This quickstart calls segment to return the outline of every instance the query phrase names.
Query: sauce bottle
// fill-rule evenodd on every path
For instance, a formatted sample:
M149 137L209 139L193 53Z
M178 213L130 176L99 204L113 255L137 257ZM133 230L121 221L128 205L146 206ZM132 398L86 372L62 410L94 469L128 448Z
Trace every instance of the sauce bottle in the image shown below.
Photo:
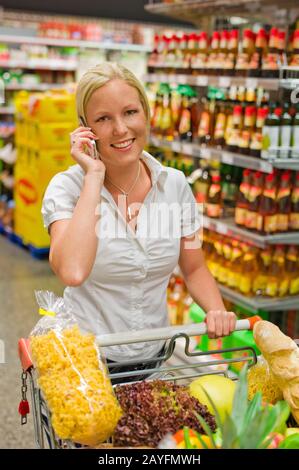
M243 109L241 105L236 105L233 109L232 122L233 126L229 135L227 136L226 145L227 150L231 151L232 152L236 152L239 146L239 141L241 133L243 122Z
M258 263L258 272L256 277L253 283L253 293L256 295L265 295L270 266L272 258L272 247L267 247L259 252Z
M235 68L236 60L238 52L239 32L239 31L235 29L230 31L229 34L227 52L226 64L227 62L226 71L227 75L230 76L235 74Z
M242 266L241 261L243 253L242 252L239 242L236 240L232 240L231 264L231 268L227 274L227 286L233 289L237 289L240 284L240 278L242 271Z
M257 116L255 128L251 135L251 138L249 151L250 155L254 156L259 158L261 156L262 148L262 140L263 134L262 136L263 129L267 115L268 115L268 108L259 108L257 111Z
M256 171L258 172L254 172L253 176L252 185L251 183L248 199L249 197L249 207L247 211L247 215L246 219L245 224L247 228L253 230L258 230L260 221L259 212L260 202L263 191L264 176L262 172Z
M212 176L212 182L209 189L206 207L206 212L208 216L209 217L213 218L217 218L221 216L222 207L221 194L220 176L219 174L215 174L213 175Z
M225 137L226 122L227 116L226 114L224 105L222 104L216 116L215 124L214 137L214 145L219 148L222 148L224 144L225 140L224 135Z
M245 109L244 122L244 126L241 132L241 134L239 140L239 149L240 153L245 154L249 154L249 150L251 138L255 126L256 116L256 108L253 106L247 106Z
M284 232L288 230L289 221L289 217L291 210L291 175L290 171L284 171L281 176L280 181L280 186L277 193L276 203L277 205L277 231Z
M267 283L265 293L267 296L274 297L278 296L279 292L279 284L280 286L282 276L284 272L284 261L285 257L284 253L284 249L282 245L276 245L272 258L269 268Z
M289 112L289 107L288 103L284 103L283 112L281 116L280 137L280 146L279 155L277 155L281 158L288 158L290 154L291 141L292 129L292 118Z
M235 223L241 226L245 226L246 221L247 217L247 212L249 208L249 194L251 185L252 175L252 171L246 168L243 172L243 179L241 184L239 188L239 192L237 196L237 200L235 212Z
M256 249L245 244L242 244L243 251L242 266L242 271L240 276L240 280L239 289L242 294L247 295L252 295L253 282L257 274Z
M276 189L276 178L275 173L273 173L265 176L265 184L260 204L257 230L263 232L266 234L276 233L277 229L277 220Z
M299 105L297 105L295 114L293 120L292 132L291 143L292 146L291 151L291 158L299 158Z
M210 131L211 133L211 113L209 107L209 102L205 99L203 100L204 104L204 108L201 114L199 122L198 133L198 140L200 144L205 145L206 145L210 142L211 138Z
M263 129L263 133L262 148L261 157L265 159L273 159L277 158L279 149L280 129L280 121L282 110L282 108L275 105L270 107L270 112L267 117Z
M169 91L166 91L163 96L163 108L160 127L162 137L166 139L167 140L173 140L174 136L174 126L172 117L172 113L170 101L170 95Z
M288 250L286 256L286 272L289 279L289 294L292 295L298 295L299 291L299 258L298 247L293 245L291 245Z
M182 141L192 142L192 133L191 112L191 103L188 95L186 94L185 94L182 99L182 109L181 113L179 126L178 130L179 134L179 139Z
M296 172L295 178L291 195L291 211L289 219L289 229L299 231L299 172Z

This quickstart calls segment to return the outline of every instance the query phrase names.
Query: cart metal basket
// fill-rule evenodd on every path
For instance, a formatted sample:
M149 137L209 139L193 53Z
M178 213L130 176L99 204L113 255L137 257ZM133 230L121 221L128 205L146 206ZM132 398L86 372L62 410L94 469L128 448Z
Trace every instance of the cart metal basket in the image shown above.
M251 347L246 347L201 351L191 347L192 338L206 334L207 328L205 323L194 324L161 328L125 333L103 335L96 338L100 347L164 340L166 342L163 356L148 359L128 360L117 363L109 364L109 375L111 379L121 379L122 383L133 380L141 375L147 380L159 379L174 382L186 381L206 374L221 374L237 380L237 376L231 377L228 367L229 363L248 363L250 367L257 362L256 351ZM19 355L23 369L22 376L22 399L27 401L27 378L29 382L31 395L31 405L33 417L36 444L38 448L75 448L79 445L69 440L61 440L55 433L51 424L51 414L38 386L37 375L31 359L28 339L19 339ZM259 316L237 321L235 331L252 329L256 321L260 320ZM139 370L133 367L138 363L152 363L156 361L163 364L159 367ZM176 345L180 342L183 353L178 359L178 363L172 359L176 356ZM121 366L129 367L133 369L125 372L112 372ZM233 353L234 357L225 359L221 357L224 353ZM27 423L27 414L22 419L22 424Z

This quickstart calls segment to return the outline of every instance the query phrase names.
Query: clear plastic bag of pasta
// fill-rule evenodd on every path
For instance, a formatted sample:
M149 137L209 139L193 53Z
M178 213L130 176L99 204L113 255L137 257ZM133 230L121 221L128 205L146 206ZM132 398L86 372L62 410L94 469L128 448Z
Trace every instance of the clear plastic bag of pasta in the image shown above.
M52 292L44 291L37 291L36 297L42 317L32 331L30 337L30 346L34 365L37 369L39 386L50 410L53 429L60 439L70 439L76 442L93 447L107 440L112 434L122 413L114 393L107 371L106 365L96 343L94 335L81 333L77 323L71 312L66 309L63 299L55 296Z
M265 402L273 404L283 399L283 395L275 379L265 358L261 355L260 355L255 365L249 368L248 373L248 397L250 401L253 398L256 392L260 391L262 393L262 397Z

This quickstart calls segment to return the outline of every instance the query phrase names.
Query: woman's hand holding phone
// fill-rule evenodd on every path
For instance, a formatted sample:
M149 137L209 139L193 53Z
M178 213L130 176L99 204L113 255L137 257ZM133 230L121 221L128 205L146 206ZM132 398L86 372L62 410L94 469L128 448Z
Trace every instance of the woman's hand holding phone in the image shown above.
M82 168L86 174L95 173L101 175L104 180L106 168L104 164L101 160L96 148L95 141L99 138L92 132L91 128L80 126L76 130L72 132L70 136L71 140L71 154L74 159Z

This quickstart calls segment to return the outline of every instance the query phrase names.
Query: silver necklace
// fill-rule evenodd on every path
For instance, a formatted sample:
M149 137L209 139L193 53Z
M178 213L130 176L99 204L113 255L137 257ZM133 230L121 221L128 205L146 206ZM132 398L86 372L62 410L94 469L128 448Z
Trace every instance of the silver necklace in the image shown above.
M141 166L140 163L140 159L139 162L137 175L132 185L128 191L125 191L117 185L111 181L109 177L107 175L106 178L110 183L113 186L121 192L126 198L127 214L130 222L132 219L132 215L130 207L128 204L128 196L135 186L139 178L140 174L140 170Z

